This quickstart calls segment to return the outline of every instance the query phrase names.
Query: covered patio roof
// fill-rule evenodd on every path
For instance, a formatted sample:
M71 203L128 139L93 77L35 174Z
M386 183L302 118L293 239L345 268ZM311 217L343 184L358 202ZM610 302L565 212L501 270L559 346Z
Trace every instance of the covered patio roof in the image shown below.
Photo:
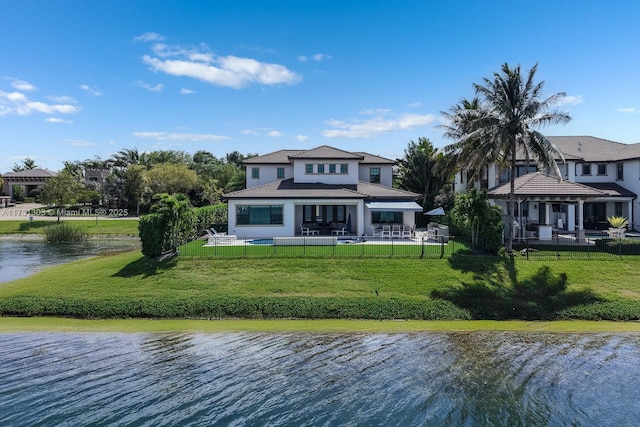
M571 182L540 172L532 172L516 178L515 183L515 197L518 199L525 199L541 201L572 201L594 199L600 197L606 197L609 195L606 191L591 187L584 184ZM506 183L487 191L488 198L499 199L508 199L510 194L510 183Z
M415 202L409 201L373 201L371 202L365 202L366 207L373 212L391 212L410 211L421 212L423 208Z

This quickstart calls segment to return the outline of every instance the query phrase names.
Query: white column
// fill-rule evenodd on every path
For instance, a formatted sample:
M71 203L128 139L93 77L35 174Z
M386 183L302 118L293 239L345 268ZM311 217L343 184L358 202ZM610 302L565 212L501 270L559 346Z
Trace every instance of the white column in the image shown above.
M576 206L573 204L569 204L568 207L568 211L567 215L568 219L567 230L570 231L575 231L576 217L575 218L576 210Z
M357 236L362 236L364 233L365 226L364 221L365 223L364 216L364 202L362 201L358 201L356 209L357 211L356 219L357 221Z
M579 199L578 204L578 228L577 237L578 241L584 241L585 237L583 222L583 209L584 201Z
M550 202L546 202L544 203L545 209L545 225L551 225L550 222L550 212L551 204Z

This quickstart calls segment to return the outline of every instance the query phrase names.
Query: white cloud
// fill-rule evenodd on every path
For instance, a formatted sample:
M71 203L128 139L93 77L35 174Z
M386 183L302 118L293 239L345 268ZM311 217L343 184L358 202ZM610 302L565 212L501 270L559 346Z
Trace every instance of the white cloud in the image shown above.
M331 60L332 58L332 56L331 55L323 54L314 54L312 57L313 60L319 62L325 60Z
M193 142L202 141L221 141L230 139L229 137L211 134L176 133L158 132L150 132L133 132L133 135L140 138L145 138L154 139L160 141L195 141Z
M301 62L306 62L308 61L308 57L303 55L301 55L297 57L298 61Z
M99 145L97 143L83 140L71 139L65 139L64 141L75 147L88 147L95 146Z
M386 118L381 115L378 115L363 121L358 120L350 122L335 120L324 121L332 129L326 129L322 131L323 136L330 138L335 138L339 137L346 138L370 138L375 137L381 134L399 130L406 130L416 127L428 125L436 120L435 116L430 114L425 115L405 113L394 117Z
M37 87L23 80L20 80L16 79L11 83L12 87L18 90L23 91L32 91L37 90Z
M185 88L181 88L180 93L186 95L197 93L193 90Z
M79 112L79 107L69 104L58 103L56 104L51 104L39 101L31 101L25 94L18 92L8 92L0 91L0 115L16 114L19 115L29 115L34 113L55 114L69 114Z
M576 96L566 96L557 102L556 105L560 106L564 106L566 105L571 106L575 106L583 103L584 101L584 97L580 95Z
M85 84L83 84L79 87L83 90L86 91L91 94L95 96L101 96L103 93L100 89L94 86L89 86Z
M616 110L619 112L625 113L640 114L640 109L632 108L634 107L630 107L626 108L620 108Z
M48 99L57 103L69 103L74 104L77 102L73 97L67 96L49 96Z
M391 112L391 110L389 109L383 109L379 108L381 109L368 109L360 111L360 114L365 115L385 115Z
M280 137L284 135L284 133L280 132L280 131L269 128L263 128L259 129L246 129L241 132L246 135L257 136Z
M306 135L296 135L295 139L300 142L304 142L308 140L310 138Z
M136 42L143 41L141 42L158 41L162 41L166 39L165 37L158 34L154 32L147 32L134 38L133 41Z
M413 108L421 107L424 104L421 102L413 102L408 104L408 107Z
M55 117L50 117L45 119L46 122L60 124L70 124L74 122L70 120L66 120Z
M152 86L142 81L138 81L137 84L139 86L153 92L160 92L164 89L164 85L162 84L158 84L154 86Z
M202 45L196 48L192 47L171 46L161 43L157 43L152 46L153 55L144 55L141 60L155 72L162 72L170 75L188 77L196 79L219 86L238 89L253 83L262 85L295 84L302 80L301 76L285 67L284 65L260 62L253 59L234 56L217 56L210 52L206 46Z

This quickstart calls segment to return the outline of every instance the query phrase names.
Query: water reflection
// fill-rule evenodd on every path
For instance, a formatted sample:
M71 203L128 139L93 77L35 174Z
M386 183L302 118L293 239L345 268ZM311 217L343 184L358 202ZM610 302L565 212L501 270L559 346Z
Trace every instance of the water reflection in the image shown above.
M28 276L42 268L48 266L60 264L84 257L117 251L132 250L140 247L139 240L122 240L102 241L92 240L88 242L64 244L49 244L42 242L20 242L0 241L0 282L5 282Z
M494 333L364 334L293 334L228 333L224 334L28 334L0 335L0 425L287 425L438 425L599 425L633 425L640 416L638 381L640 377L640 336L632 334L597 335Z

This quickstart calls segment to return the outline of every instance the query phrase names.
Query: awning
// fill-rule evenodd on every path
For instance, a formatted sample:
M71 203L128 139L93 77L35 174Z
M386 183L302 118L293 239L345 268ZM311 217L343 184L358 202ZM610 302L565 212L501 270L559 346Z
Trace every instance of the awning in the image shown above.
M418 212L422 211L422 207L416 203L411 201L407 202L400 202L396 201L394 202L378 201L376 202L365 202L365 206L371 211L378 212L385 212L408 211L414 211Z

